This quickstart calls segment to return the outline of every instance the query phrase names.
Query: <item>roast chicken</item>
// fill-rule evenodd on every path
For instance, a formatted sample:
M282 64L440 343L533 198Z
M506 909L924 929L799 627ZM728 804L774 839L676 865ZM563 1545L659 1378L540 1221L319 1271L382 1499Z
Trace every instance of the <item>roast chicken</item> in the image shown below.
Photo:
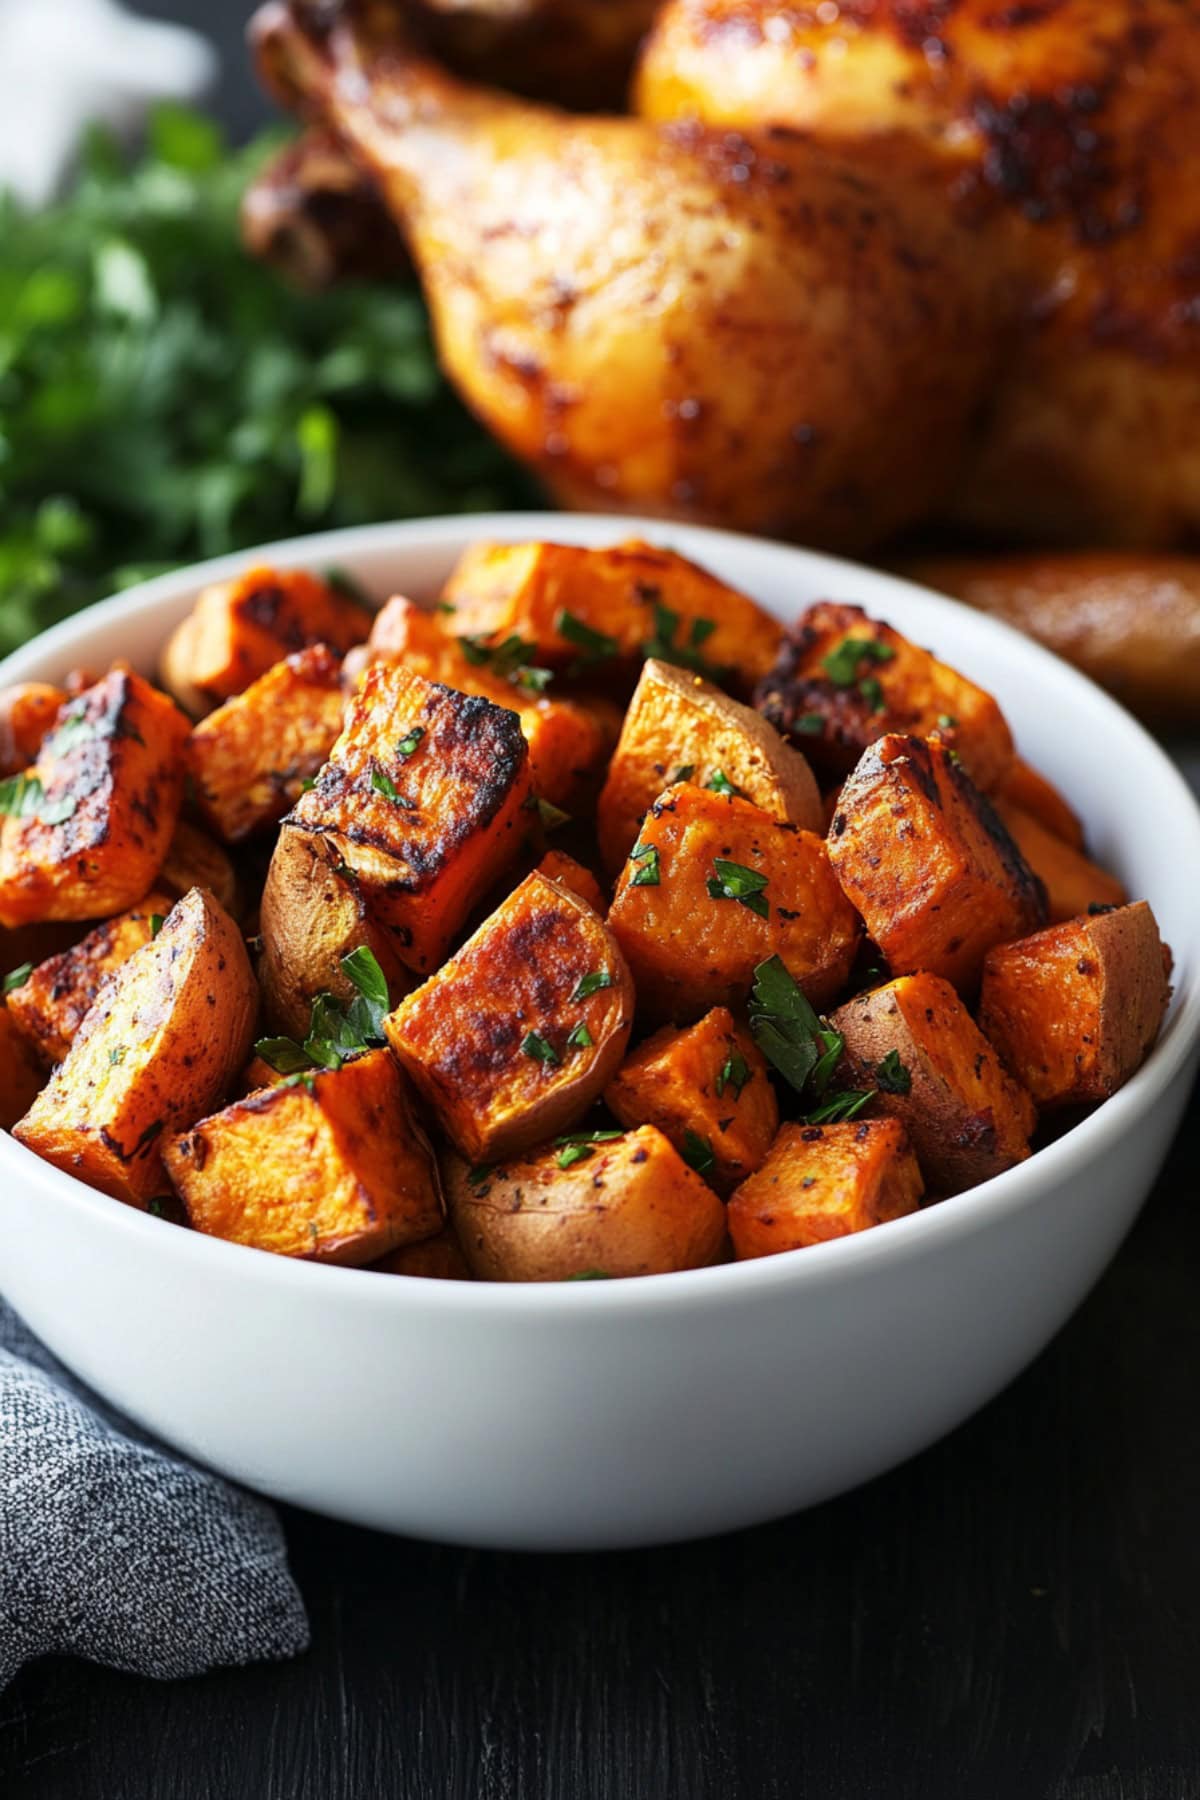
M579 27L605 0L346 0L275 0L255 22L260 64L273 90L311 125L326 130L397 221L428 295L444 365L470 405L565 504L709 521L862 551L921 521L953 522L1024 540L1173 546L1200 538L1200 0L827 0L807 9L755 0L667 0L639 59L631 115L585 116L465 80L411 35L413 11L441 13L442 49L452 56L464 9L502 39L506 11ZM615 4L603 80L632 49L650 8Z

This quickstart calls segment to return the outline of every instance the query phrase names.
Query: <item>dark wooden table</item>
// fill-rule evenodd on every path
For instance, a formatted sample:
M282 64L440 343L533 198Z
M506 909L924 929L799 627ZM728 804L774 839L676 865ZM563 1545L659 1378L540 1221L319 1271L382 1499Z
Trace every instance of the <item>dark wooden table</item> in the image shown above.
M312 1616L314 1647L302 1661L162 1686L59 1659L30 1667L0 1699L0 1795L6 1800L712 1800L941 1800L1189 1800L1200 1795L1200 1270L1200 1120L1195 1110L1156 1195L1110 1273L1054 1345L1003 1397L945 1443L865 1490L802 1516L723 1540L666 1551L554 1559L468 1553L387 1539L292 1511L286 1520L293 1561ZM227 72L219 102L235 129L246 129L258 111L237 43L242 0L143 0L144 10L202 21L223 34Z

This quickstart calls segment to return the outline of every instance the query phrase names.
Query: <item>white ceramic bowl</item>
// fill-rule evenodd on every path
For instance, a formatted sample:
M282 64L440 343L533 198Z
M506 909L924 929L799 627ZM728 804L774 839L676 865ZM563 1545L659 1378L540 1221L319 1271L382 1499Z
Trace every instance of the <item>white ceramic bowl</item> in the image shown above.
M1151 1187L1188 1098L1200 1041L1200 815L1175 768L1136 723L1090 683L1008 628L912 586L836 560L729 534L631 520L513 514L371 528L268 547L262 557L286 566L341 564L377 594L431 591L468 539L487 536L607 543L636 530L698 558L787 619L814 596L861 602L996 692L1026 753L1082 810L1097 853L1152 903L1176 958L1173 1014L1149 1062L1115 1098L1033 1159L962 1196L853 1238L746 1264L611 1283L516 1287L447 1283L307 1265L195 1235L98 1195L0 1135L0 1285L34 1330L73 1368L142 1424L201 1460L271 1495L371 1526L467 1544L545 1549L634 1545L686 1538L761 1521L836 1494L928 1445L991 1397L1041 1349L1102 1272ZM68 667L125 655L146 668L200 586L249 562L244 555L153 581L50 631L0 667L0 680L60 677Z

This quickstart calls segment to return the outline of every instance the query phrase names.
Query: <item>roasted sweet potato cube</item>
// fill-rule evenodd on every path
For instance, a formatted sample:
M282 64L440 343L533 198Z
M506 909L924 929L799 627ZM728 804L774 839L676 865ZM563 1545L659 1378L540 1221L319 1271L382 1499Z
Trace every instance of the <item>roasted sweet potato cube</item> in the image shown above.
M333 587L300 570L284 571L261 566L251 568L235 579L210 586L199 595L192 610L168 640L160 662L163 684L193 717L200 717L223 701L243 692L283 657L323 643L340 655L367 639L371 627L372 613Z
M1013 737L994 697L886 624L871 620L860 607L822 601L808 608L785 637L775 666L759 685L754 703L779 730L801 746L825 780L848 775L869 745L891 733L925 738L935 733L958 754L979 788L991 789L1004 775L1013 760Z
M438 617L403 597L395 597L377 615L369 643L373 659L399 662L408 670L467 694L477 695L516 712L529 748L533 784L540 797L570 810L594 787L616 734L600 709L539 691L546 672L499 659L508 674L497 672L497 661L469 643L465 646L444 631Z
M447 1225L436 1236L395 1249L370 1266L374 1272L423 1278L454 1280L473 1280L473 1273L451 1228Z
M1142 1063L1158 1035L1169 998L1168 959L1150 906L1140 902L1058 924L1030 937L992 950L985 961L979 1015L981 1028L1043 1110L1103 1100L1123 1085Z
M321 1071L259 1091L207 1118L167 1143L164 1160L193 1227L210 1235L286 1256L353 1266L366 1264L406 1243L427 1239L441 1228L443 1217L435 1158L413 1110L407 1082L387 1050L365 1052L332 1071Z
M223 847L207 834L182 818L177 825L158 876L158 884L180 898L196 886L208 889L227 912L239 917L239 882L232 861Z
M597 1098L621 1062L633 1022L634 998L630 974L616 941L599 915L572 891L533 872L435 975L407 997L384 1022L388 1041L454 1142L474 1163L512 1155L571 1127Z
M748 801L680 782L665 791L650 810L620 878L609 919L633 972L639 1006L658 1018L687 1023L715 1006L736 1006L745 1001L757 963L777 953L815 1007L833 1000L849 975L861 933L860 921L840 890L821 839L771 817Z
M374 922L390 934L397 957L419 974L436 968L476 902L515 859L527 827L532 794L528 753L517 714L478 696L467 696L394 665L373 663L348 707L345 727L313 789L303 794L288 820L300 829L324 836L350 871Z
M41 1157L106 1193L139 1207L166 1188L161 1149L172 1135L220 1102L250 1051L259 995L239 929L208 893L195 888L168 913L161 930L107 978L66 1055L13 1133Z
M60 708L69 696L63 689L42 682L25 682L0 689L0 778L9 777L26 769L36 761L43 740L53 726Z
M549 880L553 880L568 888L601 915L606 911L606 901L598 881L591 871L565 852L550 849L538 864L538 872Z
M969 992L976 986L983 957L993 944L1027 934L1045 921L1045 893L987 800L978 791L953 753L936 741L889 735L870 747L844 785L827 840L830 859L842 887L895 974L930 970Z
M878 1089L875 1106L904 1123L929 1186L940 1194L954 1193L977 1184L1029 1156L1029 1139L1037 1119L1031 1095L1007 1072L995 1048L981 1032L951 985L937 975L921 973L899 978L851 1000L834 1014L830 1023L843 1037L852 1086Z
M136 903L156 879L174 831L183 793L183 747L187 737L187 722L170 700L129 669L120 666L63 708L32 769L5 782L0 840L0 924L12 926L39 920L86 920L110 915Z
M621 1124L633 1128L646 1123L657 1126L690 1164L721 1194L727 1194L761 1164L778 1129L778 1106L765 1061L748 1032L738 1027L728 1010L720 1006L688 1028L664 1027L632 1051L605 1092L606 1105Z
M32 1105L46 1078L44 1070L27 1038L17 1027L8 1005L0 1001L0 1129L10 1130Z
M697 674L651 658L646 664L635 690L599 801L597 825L605 866L615 874L635 841L644 815L666 785L683 779L727 793L732 788L772 816L817 833L823 831L821 799L809 765L756 711L733 700Z
M398 1000L412 986L412 976L398 959L391 934L373 922L366 909L361 885L343 860L336 844L319 834L286 823L282 826L269 866L260 906L259 933L262 946L258 969L268 1019L277 1030L300 1041L307 1035L314 1000L324 992L345 1004L353 1000L355 991L342 970L343 959L362 947L370 950L382 968L393 1000Z
M1047 918L1052 923L1062 922L1085 912L1092 905L1122 905L1128 898L1123 884L1046 826L1031 814L1001 798L997 803L997 811L1010 837L1017 846L1025 862L1045 888L1047 896Z
M452 1153L443 1160L443 1178L451 1221L470 1267L480 1279L502 1281L558 1281L634 1276L707 1266L721 1259L726 1245L725 1205L656 1128L647 1125L627 1134L549 1147L492 1169L473 1168Z
M1085 851L1085 836L1081 821L1066 799L1048 779L1020 757L1016 757L995 790L993 797L997 807L1010 806L1035 819L1047 831L1081 853Z
M916 1211L925 1186L904 1126L896 1119L877 1118L818 1125L784 1124L760 1168L739 1186L728 1204L728 1227L738 1261L798 1249L845 1236Z
M279 821L323 765L341 730L343 707L340 659L325 645L298 652L277 663L245 691L222 704L195 727L186 750L198 806L209 826L226 842L233 843Z
M443 602L455 611L439 615L448 633L496 646L514 637L532 646L532 660L547 667L629 680L644 654L679 662L747 695L772 665L783 631L777 621L754 601L677 554L635 540L601 549L540 542L517 544L478 543L466 549L444 589Z
M151 941L175 903L175 897L164 891L152 892L136 907L101 923L75 945L47 959L32 970L27 980L8 994L8 1006L13 1021L48 1068L65 1058L98 994L104 978L123 966L138 948Z

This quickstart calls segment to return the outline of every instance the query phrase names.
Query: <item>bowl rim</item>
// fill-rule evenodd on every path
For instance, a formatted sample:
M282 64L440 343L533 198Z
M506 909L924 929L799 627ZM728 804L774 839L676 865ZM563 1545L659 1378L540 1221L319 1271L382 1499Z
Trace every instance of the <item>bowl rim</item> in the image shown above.
M845 1282L885 1260L899 1264L941 1249L1035 1203L1103 1158L1144 1118L1200 1047L1200 960L1191 959L1166 1027L1145 1063L1119 1091L1029 1159L939 1204L864 1231L795 1251L692 1270L583 1283L487 1283L395 1276L380 1281L375 1270L302 1261L194 1232L114 1200L46 1162L6 1133L0 1133L0 1167L49 1190L75 1217L129 1239L144 1255L161 1252L236 1283L291 1283L294 1292L378 1307L422 1305L434 1314L504 1317L526 1313L540 1318L629 1311L660 1313L690 1303L720 1308L784 1286ZM1089 679L1010 626L912 581L836 556L767 538L634 515L510 511L446 515L360 526L284 539L181 567L105 599L54 625L0 661L0 683L36 678L33 671L58 654L68 659L79 636L118 625L265 560L284 566L350 563L359 557L434 548L446 540L542 538L578 543L673 537L684 553L703 562L706 545L733 557L749 548L795 559L798 572L818 567L852 586L863 579L951 613L966 614L981 642L1014 644L1050 678L1105 715L1111 731L1133 737L1158 768L1155 803L1180 857L1200 879L1200 809L1181 773L1143 726Z

